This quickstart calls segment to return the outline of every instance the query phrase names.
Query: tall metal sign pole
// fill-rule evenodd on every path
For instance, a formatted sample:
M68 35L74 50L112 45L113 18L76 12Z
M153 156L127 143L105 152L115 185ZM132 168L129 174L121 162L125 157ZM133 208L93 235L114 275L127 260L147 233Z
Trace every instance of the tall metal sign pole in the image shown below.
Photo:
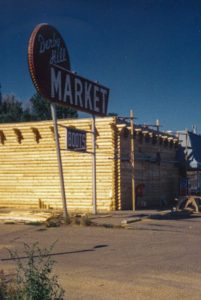
M51 110L54 127L54 133L56 145L57 158L59 171L60 185L62 198L63 208L64 218L66 222L68 221L69 217L67 211L67 207L65 189L64 180L62 162L61 158L60 145L59 138L57 121L56 108L54 103L51 103Z
M92 157L93 155L92 160L92 198L93 210L93 214L96 214L97 212L96 195L96 134L95 119L95 115L92 115Z
M79 111L83 111L93 115L93 149L94 153L93 157L93 200L93 212L96 213L96 166L95 131L95 115L100 116L105 116L107 112L109 94L109 90L107 87L78 75L71 71L70 61L67 48L63 39L57 30L53 27L47 24L38 24L32 32L29 42L28 49L28 60L29 68L32 79L37 91L46 99L51 103L52 116L54 124L55 137L57 152L58 163L60 178L61 191L65 218L67 219L67 207L65 194L65 190L59 141L55 105L61 105L65 107L71 107Z
M135 178L134 169L135 171L134 166L134 115L132 110L130 110L130 121L131 133L130 138L131 136L131 157L132 173L132 206L134 212L136 209L135 192Z

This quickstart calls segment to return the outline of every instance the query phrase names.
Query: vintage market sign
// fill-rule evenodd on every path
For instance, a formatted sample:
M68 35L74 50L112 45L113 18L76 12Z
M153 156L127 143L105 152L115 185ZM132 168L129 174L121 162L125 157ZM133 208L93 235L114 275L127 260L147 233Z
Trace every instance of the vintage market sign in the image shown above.
M53 27L47 24L38 24L32 33L29 41L28 52L28 58L29 68L33 82L38 92L45 98L54 103L67 107L71 107L81 111L100 116L105 116L107 113L109 89L96 82L87 79L71 71L69 55L67 48L63 39L57 30Z

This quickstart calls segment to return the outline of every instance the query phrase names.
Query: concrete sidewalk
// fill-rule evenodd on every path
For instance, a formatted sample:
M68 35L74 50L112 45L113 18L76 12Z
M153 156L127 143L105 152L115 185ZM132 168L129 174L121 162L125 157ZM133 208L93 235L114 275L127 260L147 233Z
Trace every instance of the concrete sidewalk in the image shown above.
M0 208L0 223L8 224L23 223L29 224L36 223L42 223L46 222L50 219L54 218L58 218L61 214L62 213L58 211L48 210L42 210L26 209L22 209Z
M76 223L75 218L78 222L84 217L88 219L91 225L98 226L102 226L110 228L115 227L126 227L128 224L141 221L144 219L153 217L154 216L167 214L171 212L170 210L138 210L134 211L114 211L107 213L98 213L97 215L87 214L71 214L70 212L72 223ZM58 226L63 223L62 212L61 210L44 210L24 209L20 209L0 208L0 223L15 224L19 223L32 224L40 224L53 222L49 225Z
M144 219L149 218L156 216L159 216L171 213L171 210L137 210L135 211L114 211L107 214L103 214L91 215L89 217L93 223L99 226L112 227L125 227L130 224L133 223L141 221Z

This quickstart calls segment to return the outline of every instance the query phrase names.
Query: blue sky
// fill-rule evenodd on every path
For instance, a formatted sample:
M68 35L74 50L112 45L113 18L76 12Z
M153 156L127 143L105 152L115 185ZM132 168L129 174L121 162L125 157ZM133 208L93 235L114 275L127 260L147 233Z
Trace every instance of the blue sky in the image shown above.
M133 109L137 123L153 124L156 119L160 119L164 129L180 130L187 128L191 129L192 124L197 124L199 132L201 132L201 1L155 0L135 0L131 1L105 0L37 0L33 1L13 0L0 0L0 80L3 94L14 93L20 101L27 101L35 92L28 70L27 59L27 48L30 35L35 26L39 23L48 23L56 28L63 37L68 48L72 69L79 74L92 80L97 80L104 85L110 88L109 111L125 116L129 114L129 110Z

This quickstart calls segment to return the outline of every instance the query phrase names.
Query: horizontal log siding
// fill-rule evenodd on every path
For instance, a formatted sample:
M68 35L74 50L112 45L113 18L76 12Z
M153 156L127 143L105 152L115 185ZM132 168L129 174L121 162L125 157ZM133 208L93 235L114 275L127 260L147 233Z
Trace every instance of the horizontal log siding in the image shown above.
M120 209L124 210L128 210L132 209L132 172L130 158L130 152L131 148L130 139L130 131L129 133L125 135L125 130L124 132L125 127L122 127L120 124L118 127L119 131L119 133L118 131L120 141L119 144L119 154L118 158L119 162L119 187L120 191L119 200L119 205Z
M160 143L158 139L154 144L152 137L148 140L137 135L136 134L135 141L135 182L136 186L142 183L145 187L143 196L136 199L138 207L158 207L167 204L171 203L174 197L178 195L179 170L175 165L176 148L174 144L172 146L168 141L167 146L164 142ZM161 153L160 154L161 160L160 164L156 162L157 152Z
M0 143L0 206L13 207L32 207L37 208L40 206L44 207L61 208L62 204L61 198L56 151L52 124L51 120L42 122L37 122L10 124L1 124L0 128L3 132L6 139L4 143ZM75 211L92 211L92 152L91 119L58 120L61 151L68 209ZM115 140L116 136L111 125L115 123L114 118L96 118L97 140L97 207L99 211L107 211L115 208L116 198L115 174L116 170L114 156ZM74 126L78 129L89 131L87 134L87 153L74 152L65 150L65 142L66 134L64 126ZM33 128L38 130L40 137L37 143ZM14 129L18 130L17 134Z
M172 146L168 141L167 146L164 142L160 143L158 139L157 142L153 142L153 138L146 139L136 133L134 141L134 152L135 162L134 166L135 182L135 189L140 183L145 185L143 196L139 197L136 196L136 203L138 208L149 207L159 207L162 205L169 204L178 194L179 171L175 164L176 149L174 143ZM132 209L132 169L130 159L130 128L125 129L125 125L119 124L121 125L117 125L119 131L118 156L118 208L126 210ZM160 152L161 164L156 163L157 152Z
M13 207L23 207L62 208L56 151L52 120L51 121L37 122L10 124L1 124L0 129L5 138L0 141L0 206ZM118 209L132 209L131 180L132 171L130 161L130 129L125 130L125 124L116 124L116 117L96 118L97 143L97 207L99 211L108 211ZM91 118L90 119L59 120L59 130L61 151L63 166L68 209L74 211L92 211L92 153ZM174 163L176 147L158 141L154 144L152 138L146 139L136 132L135 141L135 186L142 183L145 185L144 195L137 199L139 207L159 206L163 202L168 202L178 193L178 183L179 175ZM79 129L88 131L87 136L87 153L66 151L65 146L66 131L64 126L73 126ZM161 165L154 162L158 151L161 156Z

